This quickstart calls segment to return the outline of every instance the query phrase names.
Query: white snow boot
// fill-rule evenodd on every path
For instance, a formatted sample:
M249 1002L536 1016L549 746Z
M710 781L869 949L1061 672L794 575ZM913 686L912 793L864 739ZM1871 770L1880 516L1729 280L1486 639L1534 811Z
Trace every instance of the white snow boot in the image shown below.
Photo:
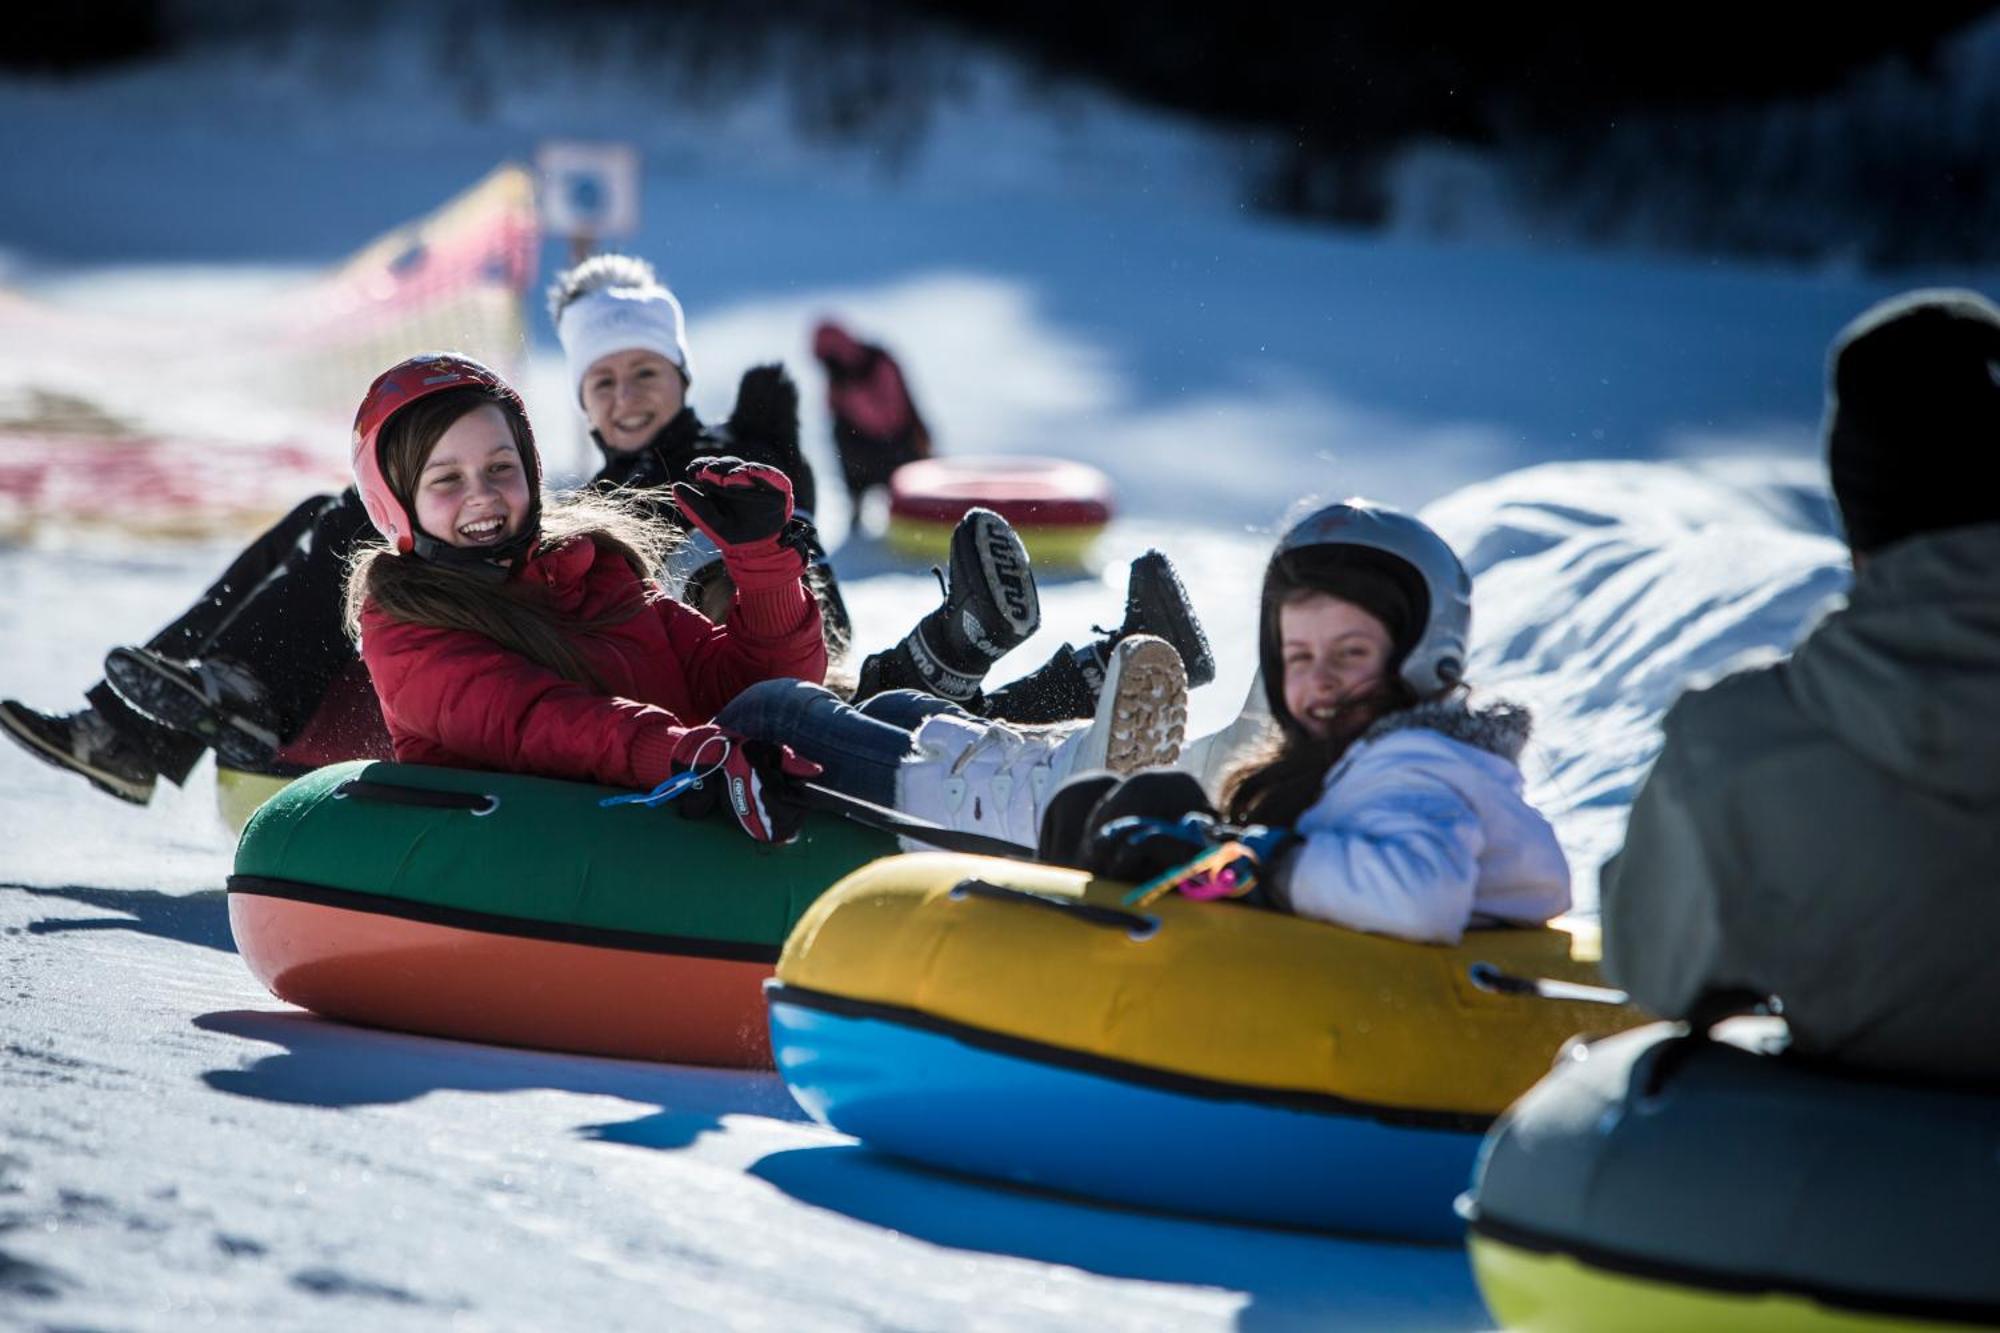
M898 772L897 807L903 812L950 828L1000 838L1031 848L1036 845L1041 816L1053 791L1074 773L1104 768L1121 774L1174 763L1186 724L1186 672L1177 650L1154 636L1136 635L1121 641L1113 652L1095 719L1084 726L1024 732L1000 723L945 712L926 719L913 736L914 751Z

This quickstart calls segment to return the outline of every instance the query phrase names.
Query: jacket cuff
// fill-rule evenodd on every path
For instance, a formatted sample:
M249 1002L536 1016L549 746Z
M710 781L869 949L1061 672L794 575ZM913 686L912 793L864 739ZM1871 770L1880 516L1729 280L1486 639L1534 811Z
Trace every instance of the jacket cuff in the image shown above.
M738 587L735 607L731 614L731 623L756 638L775 639L787 637L808 628L817 615L816 601L802 583L795 580L789 584L754 592Z
M723 547L723 561L732 581L740 592L758 592L797 583L805 573L805 562L797 550L782 544L777 536L750 543Z
M1295 914L1291 893L1291 877L1296 864L1302 840L1295 840L1283 846L1259 875L1258 892L1262 894L1266 905L1278 911Z
M683 734L684 728L662 724L648 727L633 740L629 752L629 762L633 775L641 786L651 788L666 780L674 771L673 757Z

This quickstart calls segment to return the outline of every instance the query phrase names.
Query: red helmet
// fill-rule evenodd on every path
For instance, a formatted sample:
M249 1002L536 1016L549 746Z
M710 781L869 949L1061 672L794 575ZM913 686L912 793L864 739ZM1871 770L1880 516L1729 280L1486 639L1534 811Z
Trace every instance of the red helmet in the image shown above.
M400 554L414 550L419 538L414 518L396 496L381 467L378 448L381 431L395 414L419 399L448 390L467 387L490 390L520 420L526 446L523 459L531 500L538 505L541 477L540 461L522 399L497 373L474 359L451 353L429 353L412 356L382 373L369 388L355 418L352 440L352 464L359 494L374 527Z

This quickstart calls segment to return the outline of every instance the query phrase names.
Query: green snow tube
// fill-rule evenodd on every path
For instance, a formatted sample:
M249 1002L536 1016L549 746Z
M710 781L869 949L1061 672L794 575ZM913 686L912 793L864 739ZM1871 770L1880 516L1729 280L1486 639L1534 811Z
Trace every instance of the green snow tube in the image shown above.
M760 1067L771 1064L761 989L794 922L827 887L853 869L896 850L893 838L834 818L810 815L797 842L778 848L753 842L727 817L689 821L666 809L598 804L612 789L532 777L360 761L319 769L274 795L245 827L229 886L230 917L239 951L255 975L278 997L329 1017L405 1031L537 1048L659 1060Z

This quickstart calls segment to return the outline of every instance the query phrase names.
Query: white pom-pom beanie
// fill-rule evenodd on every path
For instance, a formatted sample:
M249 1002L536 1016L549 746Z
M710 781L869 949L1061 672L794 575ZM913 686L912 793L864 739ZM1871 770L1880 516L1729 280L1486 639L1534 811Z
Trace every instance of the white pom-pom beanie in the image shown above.
M653 351L676 365L691 386L692 367L681 306L668 288L657 284L614 286L587 292L564 306L555 324L576 398L581 404L584 375L593 363L611 353L636 349Z

